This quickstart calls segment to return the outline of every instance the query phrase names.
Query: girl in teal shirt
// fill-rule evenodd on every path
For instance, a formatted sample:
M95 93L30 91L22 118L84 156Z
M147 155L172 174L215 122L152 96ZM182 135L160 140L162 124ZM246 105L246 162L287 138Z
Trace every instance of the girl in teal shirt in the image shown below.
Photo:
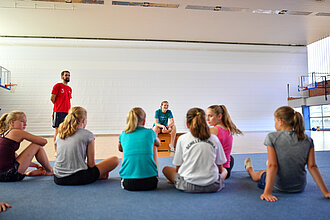
M127 124L125 129L119 137L119 151L123 152L123 157L122 166L119 172L122 179L121 183L123 188L127 190L137 191L146 190L152 190L157 188L158 178L158 173L157 166L158 161L157 152L157 147L161 144L155 133L152 129L148 129L144 127L145 123L146 115L142 108L137 107L130 110L127 117Z

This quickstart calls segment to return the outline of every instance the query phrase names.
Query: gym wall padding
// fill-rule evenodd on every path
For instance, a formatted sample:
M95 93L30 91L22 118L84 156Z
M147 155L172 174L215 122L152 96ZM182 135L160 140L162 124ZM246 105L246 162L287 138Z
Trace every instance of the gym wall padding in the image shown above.
M54 132L51 126L51 117L53 105L50 100L51 91L54 84L61 81L59 73L63 70L71 70L71 80L69 84L73 90L72 106L84 106L88 111L88 123L87 128L97 134L117 134L124 130L127 112L133 107L139 106L145 109L147 116L146 127L152 127L154 114L161 101L168 100L178 128L178 132L185 132L185 115L188 109L196 106L204 109L213 104L226 104L233 120L242 131L257 131L274 130L273 113L276 108L282 105L287 105L287 83L294 88L298 83L298 76L307 71L307 56L306 47L273 46L259 45L241 45L194 43L93 40L71 39L13 38L0 38L0 65L12 71L12 82L19 84L14 94L2 89L0 91L0 100L1 114L17 109L22 110L27 113L28 121L27 130L40 135L50 135ZM296 91L292 91L292 96L297 96Z

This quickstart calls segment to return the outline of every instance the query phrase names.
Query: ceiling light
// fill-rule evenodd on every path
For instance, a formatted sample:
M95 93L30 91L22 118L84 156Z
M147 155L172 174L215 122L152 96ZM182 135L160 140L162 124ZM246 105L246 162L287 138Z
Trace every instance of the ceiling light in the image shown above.
M145 2L141 5L144 7L149 7L150 5L150 3L149 2Z
M221 10L221 6L216 6L214 9L214 11L220 11Z
M284 9L280 10L276 10L275 13L277 14L284 15L282 14L287 14L288 12L288 10Z
M220 11L224 11L239 12L246 11L249 9L245 8L230 7L214 6L216 7L208 6L203 6L191 5L187 5L185 9L201 10L205 10Z
M171 8L178 8L179 6L179 4L166 4L158 3L142 2L132 2L116 1L112 1L112 5L119 6L135 6L150 7L154 7Z
M330 16L330 13L326 13L320 12L316 14L314 15L316 16Z
M90 4L104 4L104 0L32 0L35 1L49 2L60 3L60 2L67 3L75 3Z

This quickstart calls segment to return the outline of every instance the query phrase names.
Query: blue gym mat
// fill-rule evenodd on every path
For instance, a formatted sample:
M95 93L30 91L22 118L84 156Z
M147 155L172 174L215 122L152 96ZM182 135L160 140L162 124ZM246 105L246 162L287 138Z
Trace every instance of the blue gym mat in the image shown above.
M26 177L22 182L6 183L0 183L0 201L4 201L14 206L7 211L0 214L0 220L14 219L16 220L23 219L112 219L141 219L145 220L152 219L165 219L169 220L174 219L263 219L330 219L330 200L325 200L309 173L308 182L305 192L292 194L277 193L279 201L271 203L258 199L262 192L249 177L244 168L243 162L246 157L251 157L255 170L265 169L266 165L267 154L240 154L234 155L235 163L231 178L225 181L225 187L221 192L205 194L191 194L178 191L172 185L167 183L162 173L160 172L158 189L154 191L132 192L120 189L119 166L111 173L108 180L100 180L88 185L80 186L58 186L53 181L53 177ZM330 151L316 153L316 160L326 184L330 187ZM161 157L159 160L160 170L165 166L172 164L172 157Z

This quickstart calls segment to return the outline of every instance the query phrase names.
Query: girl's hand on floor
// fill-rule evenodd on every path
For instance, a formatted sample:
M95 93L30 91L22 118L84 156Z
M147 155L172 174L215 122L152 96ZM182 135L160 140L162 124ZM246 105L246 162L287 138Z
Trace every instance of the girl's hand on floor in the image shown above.
M324 197L328 199L330 199L330 192L329 192L325 194Z
M6 211L7 208L11 208L11 205L8 204L3 202L0 202L0 212L5 211Z
M267 194L263 193L260 197L261 200L265 200L269 202L274 202L278 200L277 197L276 197L271 194Z

